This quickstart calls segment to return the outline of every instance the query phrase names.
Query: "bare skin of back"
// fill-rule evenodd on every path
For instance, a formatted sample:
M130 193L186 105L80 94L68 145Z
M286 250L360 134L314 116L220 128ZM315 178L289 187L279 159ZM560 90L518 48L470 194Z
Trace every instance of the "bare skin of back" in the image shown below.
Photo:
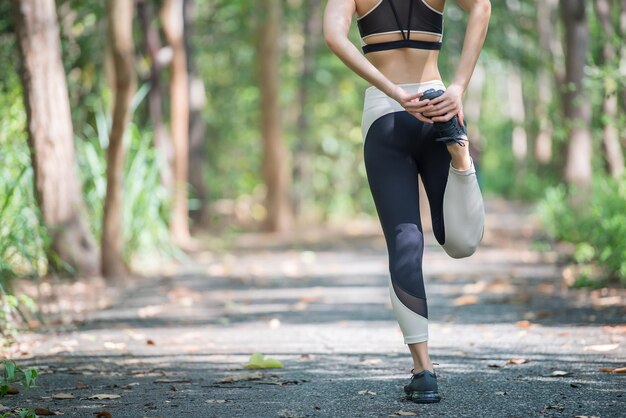
M404 48L392 50L375 52L364 56L390 80L397 84L420 82L441 79L437 64L439 51ZM380 0L354 0L358 17L363 16L378 4ZM366 42L370 44L400 40L403 36L399 33L376 35L367 38ZM440 41L440 37L435 35L413 33L409 34L411 40L432 41ZM437 11L442 12L444 7L445 0L428 0L427 4Z

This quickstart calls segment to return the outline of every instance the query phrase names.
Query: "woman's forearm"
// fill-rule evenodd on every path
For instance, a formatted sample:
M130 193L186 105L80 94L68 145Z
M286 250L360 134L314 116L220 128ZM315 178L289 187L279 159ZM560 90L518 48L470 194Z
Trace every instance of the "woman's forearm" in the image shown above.
M396 90L397 86L386 77L360 53L354 44L347 39L342 38L331 42L326 41L329 47L341 61L353 71L367 81L392 98Z
M465 3L469 3L469 16L461 56L458 64L456 73L452 84L459 85L464 92L470 80L484 43L490 18L490 13L491 9L489 0L477 0L472 2L467 2L459 1L462 7Z
M388 79L373 65L364 57L353 43L349 40L348 35L353 16L356 10L354 0L329 0L325 9L323 25L324 37L328 46L339 59L354 72L391 97L394 97L397 92L397 86Z

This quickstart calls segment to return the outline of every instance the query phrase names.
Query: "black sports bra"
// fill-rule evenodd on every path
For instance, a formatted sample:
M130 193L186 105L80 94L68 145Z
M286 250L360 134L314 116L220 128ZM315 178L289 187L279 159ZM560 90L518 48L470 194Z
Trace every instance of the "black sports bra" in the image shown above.
M431 7L423 0L402 0L394 2L393 0L380 0L378 4L363 16L357 18L358 28L363 42L368 36L401 32L402 40L363 45L362 48L364 53L400 48L411 48L437 50L441 48L441 42L421 41L408 39L410 32L417 32L443 36L443 15ZM407 17L406 25L402 25L399 17Z

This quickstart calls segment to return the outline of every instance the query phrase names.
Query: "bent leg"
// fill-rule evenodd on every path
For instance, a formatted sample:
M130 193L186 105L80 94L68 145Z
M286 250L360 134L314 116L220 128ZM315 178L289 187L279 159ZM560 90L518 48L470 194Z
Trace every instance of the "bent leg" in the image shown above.
M444 144L433 142L424 145L423 157L419 161L419 167L431 208L434 234L448 255L454 258L463 258L472 255L482 239L484 230L484 207L482 195L479 187L473 162L467 170L458 170L451 165L451 158Z

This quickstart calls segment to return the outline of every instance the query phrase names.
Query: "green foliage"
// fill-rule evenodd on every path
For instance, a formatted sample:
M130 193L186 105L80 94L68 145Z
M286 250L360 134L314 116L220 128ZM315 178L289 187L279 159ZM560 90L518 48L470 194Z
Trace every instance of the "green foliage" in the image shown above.
M0 398L4 397L8 393L10 385L14 383L21 383L26 389L36 387L36 382L38 375L37 369L33 368L24 369L20 367L12 360L2 360L0 363L3 369L2 374L0 377Z
M141 252L157 251L164 255L172 255L175 250L170 240L167 220L169 211L168 193L160 182L159 160L153 144L153 131L139 128L136 123L131 122L125 135L124 144L126 151L123 194L123 229L125 245L124 251L127 262L132 255ZM104 200L106 193L106 157L111 119L99 106L94 112L93 125L85 125L81 134L77 136L77 157L83 184L83 193L88 210L91 228L99 239L101 232ZM133 111L141 103L147 92L146 86L140 88L133 100Z
M546 194L539 207L547 231L554 239L566 241L576 244L574 259L579 264L596 263L604 267L610 276L626 284L626 217L623 212L626 207L626 177L616 180L604 177L595 180L589 206L581 210L575 210L569 202L569 196L576 192L568 189L563 185L547 189Z

